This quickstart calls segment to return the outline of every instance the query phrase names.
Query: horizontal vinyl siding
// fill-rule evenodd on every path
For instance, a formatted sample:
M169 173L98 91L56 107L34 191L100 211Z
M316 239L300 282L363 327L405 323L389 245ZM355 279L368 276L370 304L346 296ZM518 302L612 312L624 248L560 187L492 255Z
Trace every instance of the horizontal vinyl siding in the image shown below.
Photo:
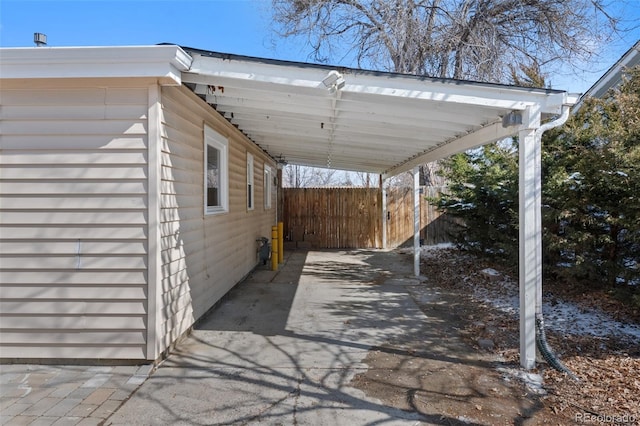
M162 299L165 304L165 316L161 319L166 346L179 336L257 265L257 238L270 235L270 228L275 222L275 196L272 209L265 210L263 199L263 165L265 161L275 170L275 166L265 154L194 94L184 87L162 87L163 116L162 135L161 201ZM229 140L229 213L204 216L203 140L205 123ZM247 212L246 199L246 152L254 156L255 209Z
M147 137L148 87L113 80L100 82L79 82L72 88L68 82L38 82L35 89L22 85L3 85L1 118L0 152L0 358L35 358L144 359L146 347L147 279L147 191Z

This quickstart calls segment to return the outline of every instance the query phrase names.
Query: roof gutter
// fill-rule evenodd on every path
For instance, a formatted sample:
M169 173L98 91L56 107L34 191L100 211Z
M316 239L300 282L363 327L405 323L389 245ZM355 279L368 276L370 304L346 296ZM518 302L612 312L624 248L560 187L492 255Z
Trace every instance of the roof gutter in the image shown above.
M570 113L571 107L570 105L563 105L561 115L557 119L547 123L541 125L536 131L536 137L541 141L542 134L548 130L561 126L567 122Z

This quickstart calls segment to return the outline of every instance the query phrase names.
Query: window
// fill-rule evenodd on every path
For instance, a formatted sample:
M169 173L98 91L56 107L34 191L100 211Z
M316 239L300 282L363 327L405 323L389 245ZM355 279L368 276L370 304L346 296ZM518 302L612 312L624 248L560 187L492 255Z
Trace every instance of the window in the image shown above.
M205 210L205 214L212 214L228 212L228 140L224 137L209 127L205 125L204 134L204 179L205 193L204 198Z
M254 159L252 154L247 153L247 210L254 210Z
M272 205L272 191L273 173L271 168L265 164L264 167L264 205L265 209L271 209Z

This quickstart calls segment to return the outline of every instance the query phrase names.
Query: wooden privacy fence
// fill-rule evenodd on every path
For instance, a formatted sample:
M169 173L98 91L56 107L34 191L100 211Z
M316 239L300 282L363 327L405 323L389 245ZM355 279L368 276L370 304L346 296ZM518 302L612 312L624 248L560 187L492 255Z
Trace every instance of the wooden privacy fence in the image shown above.
M306 243L309 247L318 248L373 248L382 246L381 217L381 194L379 189L375 188L284 188L284 201L283 218L285 229L285 239L299 243Z
M396 247L413 241L414 232L413 195L413 188L405 187L387 189L387 247ZM447 216L438 211L436 206L428 200L435 198L443 191L444 187L422 186L420 190L420 237L426 245L430 245L450 241L449 234L452 224Z
M295 242L299 247L318 248L382 248L382 195L379 188L283 188L283 219L285 230L285 240ZM413 188L392 188L387 191L387 247L395 247L413 239ZM421 191L421 237L426 245L448 241L449 222L426 198L437 196L442 188L424 187Z

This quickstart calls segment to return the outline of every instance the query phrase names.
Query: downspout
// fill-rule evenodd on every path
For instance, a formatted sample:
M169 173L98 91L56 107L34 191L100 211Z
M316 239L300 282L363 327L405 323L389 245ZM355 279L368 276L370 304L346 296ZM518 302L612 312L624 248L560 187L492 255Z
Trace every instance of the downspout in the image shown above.
M544 326L544 320L542 310L542 281L541 279L536 282L535 318L536 330L536 345L543 358L556 370L566 373L574 380L579 381L579 379L565 366L562 363L551 349L546 340L546 336ZM550 122L543 124L536 130L535 134L536 142L541 146L543 133L549 130L563 125L568 119L570 112L570 106L563 105L560 117Z
M568 119L570 111L570 107L563 105L562 110L560 117L553 121L543 124L536 130L535 135L536 141L541 147L542 141L542 137L543 133L549 130L560 126L566 123ZM536 286L536 303L535 307L536 319L538 316L542 317L542 285L540 280Z

